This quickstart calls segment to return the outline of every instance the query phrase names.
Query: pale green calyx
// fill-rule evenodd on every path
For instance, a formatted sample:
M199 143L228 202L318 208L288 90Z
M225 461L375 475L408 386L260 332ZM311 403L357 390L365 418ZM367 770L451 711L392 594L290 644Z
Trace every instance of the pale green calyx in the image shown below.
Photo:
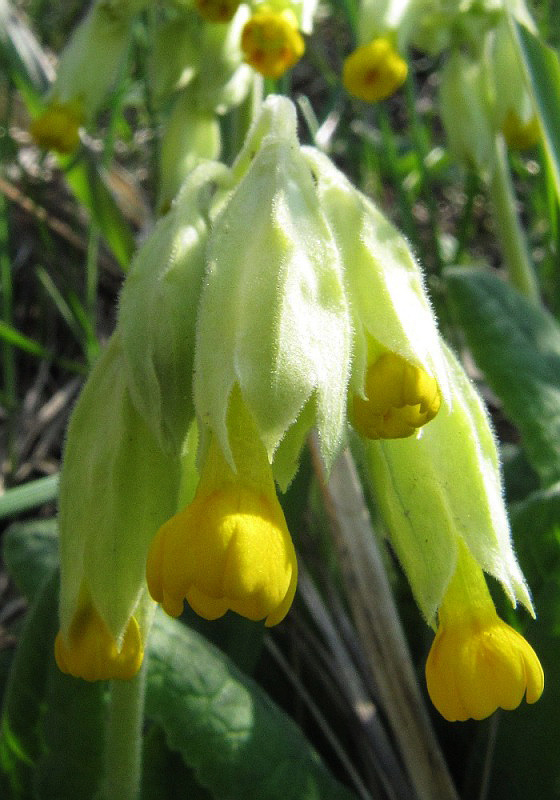
M118 327L122 332L124 363L130 394L138 410L162 447L174 453L179 453L189 425L194 415L192 396L192 379L197 311L206 262L206 250L209 234L211 204L215 184L229 184L230 178L227 168L215 162L205 162L190 174L171 209L159 223L136 255L121 295Z
M451 386L451 406L445 399L437 415L416 438L376 441L367 445L367 462L371 479L397 555L405 570L417 602L429 623L434 624L435 616L456 567L459 542L463 542L480 567L499 581L514 605L518 600L533 614L529 592L512 548L508 519L504 503L495 441L482 402L455 357L445 348Z
M134 406L127 385L121 337L117 332L95 366L74 410L69 428L60 483L59 516L61 579L60 610L61 634L68 639L74 623L85 607L92 608L115 641L121 641L132 615L142 608L145 565L148 547L155 530L175 511L179 481L179 459L163 451ZM141 630L144 613L138 621Z
M99 109L106 94L115 82L119 69L129 44L132 30L132 19L138 9L139 3L113 3L99 0L93 4L85 17L74 31L70 39L62 52L58 66L56 79L50 92L51 103L59 105L79 104L85 119L91 119Z
M226 417L231 391L238 385L274 468L275 477L284 487L293 476L305 431L316 424L324 458L330 464L343 436L350 357L350 319L343 283L339 251L323 213L310 170L299 148L293 104L274 96L266 101L261 115L232 172L241 179L214 222L207 252L207 273L199 307L194 381L196 413L213 430L226 457L231 459Z
M344 266L344 281L352 314L353 344L352 372L350 386L351 393L363 396L366 370L369 364L385 351L395 353L433 377L444 397L449 395L447 372L434 315L425 291L421 272L404 238L366 197L352 186L325 155L312 148L303 148L304 156L313 172L322 209L334 235Z

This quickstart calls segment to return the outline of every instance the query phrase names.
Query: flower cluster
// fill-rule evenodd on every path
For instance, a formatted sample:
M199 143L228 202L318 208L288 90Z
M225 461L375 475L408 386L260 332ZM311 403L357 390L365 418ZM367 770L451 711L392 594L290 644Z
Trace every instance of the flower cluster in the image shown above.
M440 625L427 666L428 687L435 704L447 718L478 717L519 703L525 690L531 703L543 688L539 662L525 640L498 620L486 588L483 570L497 578L514 603L518 599L532 612L528 590L511 547L494 441L481 401L440 338L418 267L405 241L369 200L352 186L324 154L297 141L295 108L286 98L269 96L232 168L208 161L192 170L176 200L137 255L122 291L117 329L88 382L74 412L68 436L60 492L61 625L55 652L60 668L90 680L130 676L140 664L152 606L148 593L171 615L180 615L184 602L209 620L231 611L272 626L282 620L293 601L297 577L296 555L275 487L285 490L294 476L307 434L315 428L327 469L345 442L349 422L365 443L367 468L399 557L427 622Z
M395 92L407 77L406 50L411 47L418 51L444 58L440 95L443 117L452 149L461 160L479 167L488 167L490 149L486 140L498 131L502 133L510 147L523 148L533 146L539 140L540 130L511 36L505 3L492 0L457 2L444 2L437 0L360 0L357 34L359 45L344 63L343 82L349 93L369 103L380 101ZM519 22L534 31L534 23L523 1L513 4L512 13Z

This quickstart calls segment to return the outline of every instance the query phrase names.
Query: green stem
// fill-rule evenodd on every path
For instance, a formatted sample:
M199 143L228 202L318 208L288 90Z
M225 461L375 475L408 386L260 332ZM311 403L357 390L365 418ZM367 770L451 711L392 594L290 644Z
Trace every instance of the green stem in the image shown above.
M112 681L106 747L105 774L102 794L103 800L138 800L141 781L141 766L142 732L147 656L145 656L142 668L132 681Z
M497 234L500 240L502 251L512 285L536 304L540 304L540 292L532 264L529 255L526 237L520 223L516 210L516 198L513 187L507 156L506 147L502 136L498 135L495 139L494 165L488 184L489 194L493 204L497 230Z

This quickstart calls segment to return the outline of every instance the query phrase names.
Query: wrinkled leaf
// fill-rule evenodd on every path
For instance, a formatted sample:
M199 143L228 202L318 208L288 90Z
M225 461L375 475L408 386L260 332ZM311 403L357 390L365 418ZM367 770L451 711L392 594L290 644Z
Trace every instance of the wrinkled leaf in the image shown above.
M270 800L317 800L349 800L354 796L330 776L316 753L290 718L277 708L256 684L236 669L228 658L201 637L160 612L151 633L146 714L166 731L170 748L180 751L186 763L194 769L199 782L221 800L247 800L252 797Z
M544 486L560 480L560 326L548 312L535 306L515 290L492 273L472 268L453 268L446 271L446 280L453 312L466 335L467 341L477 363L484 372L489 385L501 399L506 413L519 429L528 461L538 474Z

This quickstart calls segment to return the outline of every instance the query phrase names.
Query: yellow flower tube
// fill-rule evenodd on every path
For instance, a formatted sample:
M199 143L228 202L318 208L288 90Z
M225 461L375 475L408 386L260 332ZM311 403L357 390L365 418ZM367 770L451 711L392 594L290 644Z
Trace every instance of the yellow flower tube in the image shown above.
M265 6L254 13L246 24L242 32L241 45L246 62L265 77L272 78L278 78L282 75L301 58L305 50L304 40L299 31L296 15L288 8L281 11L272 10Z
M172 617L180 615L185 599L197 614L207 619L216 619L231 610L251 620L264 620L267 627L279 623L289 610L295 593L297 578L296 555L277 496L265 449L258 437L237 390L233 395L229 418L233 454L238 470L234 472L226 460L213 434L211 438L195 497L191 503L162 526L152 542L147 562L147 581L150 593Z
M459 555L456 569L438 612L439 626L426 663L426 678L429 695L436 708L449 721L462 721L472 718L479 720L487 717L499 708L510 710L517 708L525 695L528 703L535 703L540 697L544 687L544 675L539 659L532 648L520 634L498 617L482 571L464 545L459 543Z

